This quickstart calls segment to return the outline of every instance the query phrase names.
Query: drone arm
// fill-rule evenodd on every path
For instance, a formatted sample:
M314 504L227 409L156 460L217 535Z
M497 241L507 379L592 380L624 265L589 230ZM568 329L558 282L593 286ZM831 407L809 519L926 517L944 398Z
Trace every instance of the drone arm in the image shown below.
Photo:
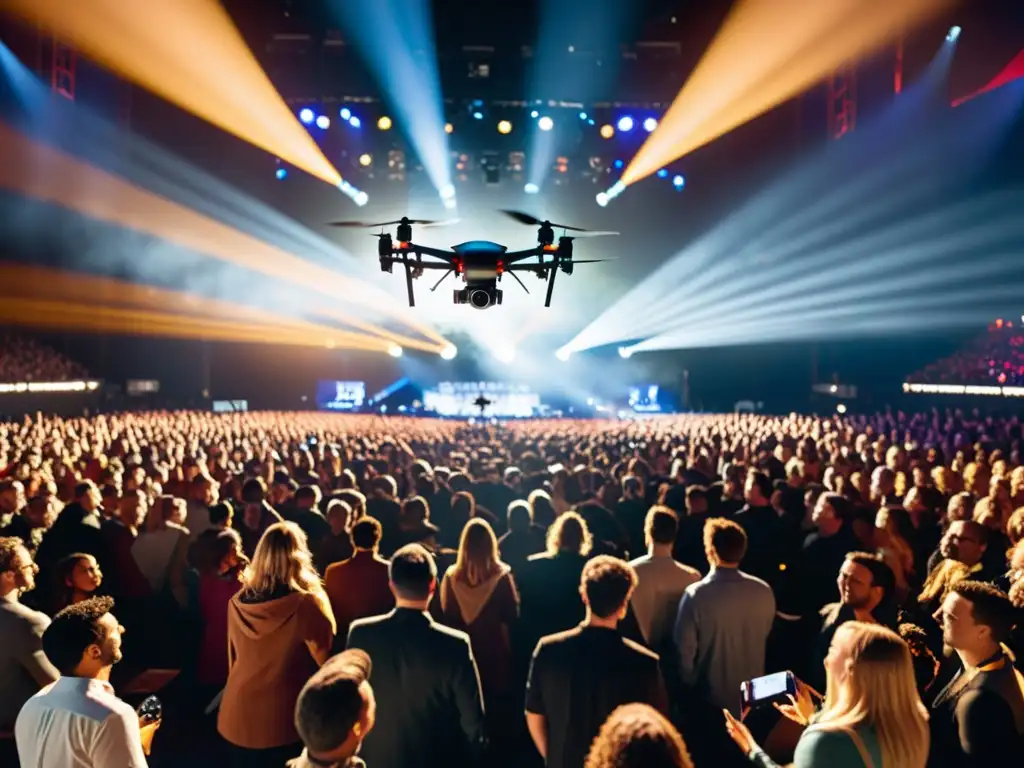
M545 252L538 246L524 250L508 252L502 257L505 264L513 264L527 258L539 256L543 256Z
M422 255L435 257L444 260L450 264L456 255L450 250L421 246L414 243L408 243L406 248L402 249L402 252L409 253L413 253Z

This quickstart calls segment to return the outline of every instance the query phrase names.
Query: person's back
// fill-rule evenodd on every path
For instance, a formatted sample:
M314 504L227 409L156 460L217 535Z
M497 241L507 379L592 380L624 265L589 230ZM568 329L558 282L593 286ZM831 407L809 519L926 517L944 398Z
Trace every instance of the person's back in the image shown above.
M356 553L350 559L330 565L324 575L325 587L337 624L337 643L343 646L350 624L355 620L385 613L394 606L394 599L388 586L388 571L389 563L377 554L382 532L380 523L373 518L366 517L356 523L351 534Z
M390 562L389 585L396 598L396 608L387 614L353 622L346 647L367 651L373 661L373 684L378 703L376 728L366 738L361 753L368 765L383 768L408 768L440 766L471 766L479 759L485 744L482 689L467 634L436 624L426 612L437 586L437 571L433 558L421 545L411 544L398 550Z

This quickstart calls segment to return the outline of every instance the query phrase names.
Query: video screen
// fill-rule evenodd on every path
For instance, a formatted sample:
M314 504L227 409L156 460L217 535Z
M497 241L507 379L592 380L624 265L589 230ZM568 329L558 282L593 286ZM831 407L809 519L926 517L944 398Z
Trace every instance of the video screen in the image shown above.
M366 382L348 381L333 381L323 380L318 383L316 398L318 408L325 410L340 411L350 411L359 409L364 405L366 398Z
M658 385L646 385L629 388L628 406L635 412L640 413L660 413L666 410L666 405L663 401L661 389Z
M523 418L535 416L541 407L540 395L531 390L528 385L499 382L440 382L436 388L424 391L423 402L425 410L433 411L442 416L467 418L481 416L481 410L477 400L482 397L491 402L485 406L482 415L486 417Z

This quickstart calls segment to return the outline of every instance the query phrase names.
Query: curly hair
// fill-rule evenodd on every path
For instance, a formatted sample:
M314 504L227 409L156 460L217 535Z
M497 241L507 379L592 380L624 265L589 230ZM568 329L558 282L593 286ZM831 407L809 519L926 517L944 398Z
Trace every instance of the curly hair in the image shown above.
M647 704L632 703L620 706L605 721L593 743L585 763L585 768L694 768L685 743L680 735L665 717Z

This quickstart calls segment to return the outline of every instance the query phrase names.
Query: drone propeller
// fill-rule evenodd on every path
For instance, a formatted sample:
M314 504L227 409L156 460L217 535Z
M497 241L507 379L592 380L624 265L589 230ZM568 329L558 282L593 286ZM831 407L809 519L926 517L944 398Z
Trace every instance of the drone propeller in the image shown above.
M597 259L575 260L569 260L560 263L580 264L604 262L608 261L617 260L617 257L612 257L608 258Z
M545 220L541 220L529 214L520 211L504 210L500 210L501 213L518 222L526 225L537 226L548 226L552 228L584 233L589 231L582 228L553 223Z
M571 239L606 236L618 236L620 233L616 231L598 231L576 230L579 233Z
M415 225L427 228L445 226L458 223L460 219L453 219L440 221L412 219L402 219L400 220L377 223L370 223L358 221L350 221L330 222L329 226L344 228L379 228L396 225L404 224Z

